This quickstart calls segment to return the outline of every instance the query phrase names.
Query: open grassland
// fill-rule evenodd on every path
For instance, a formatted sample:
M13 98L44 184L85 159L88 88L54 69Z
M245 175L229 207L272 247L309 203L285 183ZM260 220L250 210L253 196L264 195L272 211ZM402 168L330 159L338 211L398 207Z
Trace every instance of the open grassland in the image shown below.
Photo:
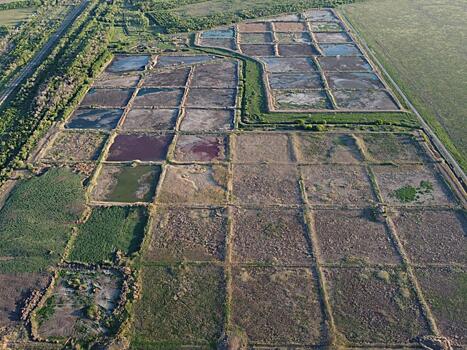
M27 8L23 8L4 10L0 10L0 25L6 26L9 27L14 27L24 21L35 11L35 7L29 7Z
M79 218L84 208L84 190L81 183L82 178L69 170L59 168L50 170L44 175L20 182L13 191L0 212L0 272L34 272L43 270L59 261L71 232L72 226Z
M462 168L467 169L467 146L465 114L467 103L465 96L467 82L464 78L467 73L467 65L465 59L467 54L466 47L462 44L467 28L466 14L467 4L464 0L445 1L427 0L390 0L376 1L372 0L345 6L343 12L416 107L461 164Z

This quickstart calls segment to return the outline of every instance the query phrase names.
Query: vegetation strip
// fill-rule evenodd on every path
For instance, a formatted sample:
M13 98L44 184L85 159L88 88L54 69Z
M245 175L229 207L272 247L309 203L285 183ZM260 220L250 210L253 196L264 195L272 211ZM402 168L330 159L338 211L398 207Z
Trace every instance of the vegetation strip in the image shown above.
M2 90L11 87L11 79L23 68L43 46L52 34L62 23L56 17L61 17L69 5L55 6L52 1L44 1L43 3L34 0L28 1L17 1L0 4L0 7L5 7L1 11L10 8L20 8L32 6L37 7L33 17L27 20L17 28L3 28L4 35L0 35L0 72L2 72L0 79L0 91L2 94L0 100L0 106L4 101L4 95ZM70 5L71 11L74 9ZM1 25L0 32L2 32Z
M60 41L49 56L46 61L41 64L31 78L24 84L10 101L1 107L2 119L0 126L0 181L4 181L15 167L19 168L24 167L26 159L40 137L44 134L54 121L58 120L72 111L87 89L90 78L96 75L104 64L108 61L110 54L104 44L108 37L106 18L110 11L107 4L97 5L93 4L77 19L70 30ZM102 22L96 21L94 17L103 18Z

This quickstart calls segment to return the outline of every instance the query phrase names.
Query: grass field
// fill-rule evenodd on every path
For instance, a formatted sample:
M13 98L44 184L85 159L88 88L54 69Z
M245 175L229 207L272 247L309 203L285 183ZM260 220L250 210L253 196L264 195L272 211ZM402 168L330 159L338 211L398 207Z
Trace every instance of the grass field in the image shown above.
M111 260L115 250L119 250L126 254L132 253L138 249L142 238L146 221L146 216L143 208L108 207L110 208L95 208L92 213L89 219L79 230L75 246L71 254L71 260L75 260L94 263L104 260Z
M343 7L343 12L417 108L465 170L467 166L467 139L465 135L466 121L465 121L467 81L463 77L467 75L466 49L462 42L463 35L467 30L467 23L466 19L467 3L462 0L443 1L433 0L372 0Z
M30 7L28 8L22 8L7 10L0 10L0 25L3 25L9 27L14 27L24 21L35 11L35 7Z
M0 212L0 272L34 272L42 270L59 261L70 235L72 226L79 218L84 208L84 190L81 183L82 178L69 170L59 168L50 170L41 176L19 183L13 191Z

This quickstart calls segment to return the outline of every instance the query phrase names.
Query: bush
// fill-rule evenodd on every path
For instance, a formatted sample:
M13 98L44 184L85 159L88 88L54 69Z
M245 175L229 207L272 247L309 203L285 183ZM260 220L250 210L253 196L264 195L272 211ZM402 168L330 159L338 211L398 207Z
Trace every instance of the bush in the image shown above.
M312 129L313 131L322 132L326 131L327 128L326 127L324 124L317 124L315 125L314 125Z
M4 37L4 36L8 35L9 31L8 27L7 27L4 25L0 25L0 38Z
M86 307L85 313L87 318L91 320L95 320L99 319L100 315L99 308L96 304L93 303Z

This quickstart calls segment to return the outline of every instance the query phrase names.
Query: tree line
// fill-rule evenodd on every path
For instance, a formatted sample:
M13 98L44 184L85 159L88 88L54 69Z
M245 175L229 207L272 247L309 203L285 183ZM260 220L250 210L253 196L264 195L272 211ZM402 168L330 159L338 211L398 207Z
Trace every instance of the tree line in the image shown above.
M23 167L29 154L37 142L54 122L65 116L78 104L94 77L100 72L102 66L110 59L111 55L106 46L109 40L109 25L113 17L113 7L106 3L93 2L77 20L48 57L22 86L0 111L0 181L5 180L14 168Z
M14 1L0 4L0 11L2 10L6 10L24 8L40 6L42 1L38 0L20 0L18 1Z
M281 2L257 5L252 8L228 11L210 14L203 16L189 16L177 14L174 10L180 6L203 2L207 1L191 0L181 0L177 1L159 0L132 0L132 4L148 14L152 21L160 27L164 28L165 32L169 34L181 32L197 31L250 19L261 17L270 16L288 12L300 12L310 8L335 7L339 5L352 3L356 0L285 0Z

